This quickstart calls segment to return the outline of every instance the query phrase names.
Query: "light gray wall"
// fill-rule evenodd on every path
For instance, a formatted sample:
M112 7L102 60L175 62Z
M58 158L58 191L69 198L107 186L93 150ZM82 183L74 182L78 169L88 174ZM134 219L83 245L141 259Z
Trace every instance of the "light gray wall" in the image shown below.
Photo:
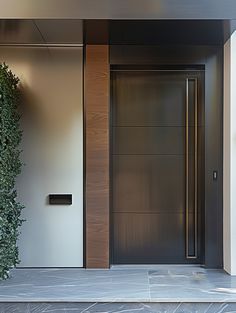
M21 266L58 267L72 267L83 266L83 126L82 103L82 69L83 65L82 48L54 48L50 49L44 48L0 48L0 61L6 61L13 71L20 79L24 100L21 108L22 112L22 127L24 132L22 146L23 150L22 159L25 163L22 174L18 178L17 184L19 199L26 207L23 212L23 218L27 219L23 225L19 243ZM47 196L51 193L73 193L73 204L69 206L61 205L52 206L47 204Z

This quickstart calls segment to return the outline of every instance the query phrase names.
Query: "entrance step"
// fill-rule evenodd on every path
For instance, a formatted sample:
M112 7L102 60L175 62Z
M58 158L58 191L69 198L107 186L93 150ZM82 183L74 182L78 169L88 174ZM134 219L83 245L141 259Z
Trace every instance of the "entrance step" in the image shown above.
M11 278L0 282L0 313L32 313L51 312L55 313L68 312L81 312L85 313L92 312L115 312L124 313L128 312L189 313L217 313L236 312L236 277L231 276L219 269L206 269L200 266L162 265L151 265L147 266L114 266L109 270L63 269L52 268L48 269L16 269L11 272Z
M62 303L19 303L0 303L0 313L8 313L12 312L17 313L60 313L64 312L69 313L129 313L200 313L229 313L236 312L236 303L136 303L70 303L66 302Z

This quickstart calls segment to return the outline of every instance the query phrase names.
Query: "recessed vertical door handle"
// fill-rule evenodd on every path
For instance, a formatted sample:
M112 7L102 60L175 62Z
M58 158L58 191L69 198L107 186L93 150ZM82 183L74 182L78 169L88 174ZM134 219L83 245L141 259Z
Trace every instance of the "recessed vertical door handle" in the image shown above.
M197 223L198 217L198 204L197 200L198 194L198 83L197 78L186 78L186 97L185 102L186 100L185 117L185 211L186 209L185 215L186 229L185 233L186 239L186 259L196 259L198 256L198 221ZM192 254L189 253L189 203L189 143L189 85L189 81L194 81L194 253Z

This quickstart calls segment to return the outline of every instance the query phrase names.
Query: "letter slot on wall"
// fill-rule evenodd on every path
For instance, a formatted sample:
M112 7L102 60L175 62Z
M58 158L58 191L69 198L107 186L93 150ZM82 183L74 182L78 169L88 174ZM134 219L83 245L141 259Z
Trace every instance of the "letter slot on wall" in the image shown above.
M49 194L49 204L52 205L71 205L72 203L72 194Z

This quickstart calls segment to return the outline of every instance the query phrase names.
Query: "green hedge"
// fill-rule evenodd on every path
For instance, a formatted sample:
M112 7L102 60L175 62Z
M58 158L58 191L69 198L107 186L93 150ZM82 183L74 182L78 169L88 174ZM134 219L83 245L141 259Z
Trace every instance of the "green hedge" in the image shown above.
M20 98L19 87L18 89L19 80L9 69L7 65L4 63L0 65L0 279L5 279L9 277L9 270L14 267L19 263L17 243L17 239L19 234L19 227L23 221L20 216L23 206L17 202L17 193L15 187L16 176L21 172L22 164L20 158L21 151L19 147L22 135L20 128L20 116L18 108Z

